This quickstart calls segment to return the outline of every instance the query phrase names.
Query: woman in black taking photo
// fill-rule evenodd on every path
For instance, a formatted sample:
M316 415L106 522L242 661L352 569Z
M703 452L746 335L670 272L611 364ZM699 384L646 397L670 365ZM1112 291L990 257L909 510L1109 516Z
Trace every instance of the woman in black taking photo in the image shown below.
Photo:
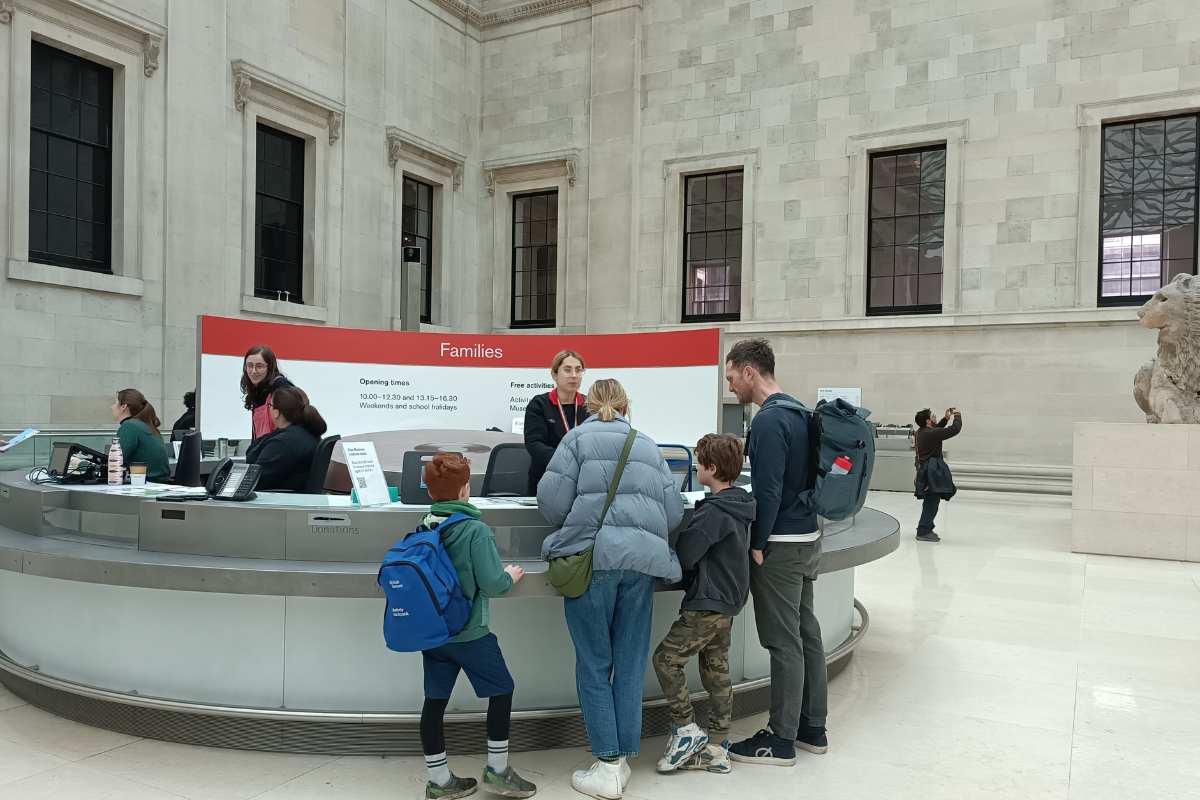
M270 409L273 393L281 388L294 386L291 382L280 373L276 356L271 348L265 345L255 345L245 353L240 386L246 409L252 411L252 439L257 439L275 430L274 419Z
M586 396L579 391L586 368L581 355L572 350L562 350L553 359L550 372L557 387L548 393L535 396L527 405L524 424L524 442L531 459L528 496L536 496L538 484L563 437L588 417Z
M261 472L258 487L264 490L281 489L300 492L304 490L317 446L327 430L327 425L315 407L309 404L307 395L298 388L287 386L276 390L270 408L275 430L255 440L246 453L246 463L259 465Z

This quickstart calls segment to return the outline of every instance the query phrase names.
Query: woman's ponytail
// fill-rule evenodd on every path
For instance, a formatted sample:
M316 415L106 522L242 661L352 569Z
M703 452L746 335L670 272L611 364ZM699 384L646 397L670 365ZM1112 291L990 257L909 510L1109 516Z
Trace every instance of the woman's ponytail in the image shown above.
M587 405L589 413L603 421L611 421L618 415L624 416L628 414L629 406L629 400L624 388L619 381L612 379L602 379L593 383L587 394Z
M307 395L300 389L295 387L283 387L275 390L272 400L273 406L289 423L302 426L317 438L323 437L327 430L327 424L316 408L309 404Z
M138 389L122 389L117 394L117 402L127 406L130 414L129 418L136 419L147 425L155 436L161 436L159 429L162 423L158 417L154 408L146 399L144 395Z

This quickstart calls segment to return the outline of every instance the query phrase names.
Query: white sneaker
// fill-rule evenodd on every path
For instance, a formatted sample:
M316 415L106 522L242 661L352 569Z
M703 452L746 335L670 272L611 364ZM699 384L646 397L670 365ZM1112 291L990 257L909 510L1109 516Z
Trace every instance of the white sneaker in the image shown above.
M626 757L623 756L619 760L621 785L622 793L626 790L631 778L632 772L631 768L628 764Z
M657 763L657 768L660 773L668 773L674 771L694 755L704 749L708 742L708 735L694 722L676 729L668 739L666 750L663 756Z
M603 800L620 800L623 796L623 788L622 771L620 762L609 762L597 761L587 770L580 770L573 773L572 780L572 786L579 793Z

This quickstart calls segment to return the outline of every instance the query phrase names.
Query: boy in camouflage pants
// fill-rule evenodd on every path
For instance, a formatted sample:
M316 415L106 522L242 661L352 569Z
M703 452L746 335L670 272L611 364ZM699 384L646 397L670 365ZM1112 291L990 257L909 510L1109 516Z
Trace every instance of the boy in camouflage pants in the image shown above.
M745 490L732 486L744 465L741 441L730 435L707 434L698 442L695 452L698 478L711 493L697 505L689 523L672 537L672 544L683 567L686 590L679 617L651 658L672 715L672 734L657 770L668 773L677 769L701 769L721 773L729 773L728 738L733 699L728 657L733 618L739 613L748 596L750 526L755 516L755 501ZM699 654L701 681L710 697L707 732L696 723L684 671L689 659Z

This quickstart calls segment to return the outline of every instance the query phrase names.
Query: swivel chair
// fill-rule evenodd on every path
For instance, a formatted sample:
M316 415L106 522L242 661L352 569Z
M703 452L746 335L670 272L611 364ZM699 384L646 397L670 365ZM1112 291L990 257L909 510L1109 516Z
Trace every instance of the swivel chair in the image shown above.
M194 487L203 485L201 478L201 433L197 431L189 431L182 437L175 469L173 482L177 485Z
M682 474L683 477L680 482L680 491L692 491L693 481L693 457L691 449L684 445L674 444L658 444L660 451L672 474Z
M495 446L491 451L480 494L484 497L507 497L524 496L528 490L531 458L523 443L502 443Z
M333 452L340 439L340 435L333 435L324 438L318 445L315 451L304 491L309 494L326 494L325 484Z

